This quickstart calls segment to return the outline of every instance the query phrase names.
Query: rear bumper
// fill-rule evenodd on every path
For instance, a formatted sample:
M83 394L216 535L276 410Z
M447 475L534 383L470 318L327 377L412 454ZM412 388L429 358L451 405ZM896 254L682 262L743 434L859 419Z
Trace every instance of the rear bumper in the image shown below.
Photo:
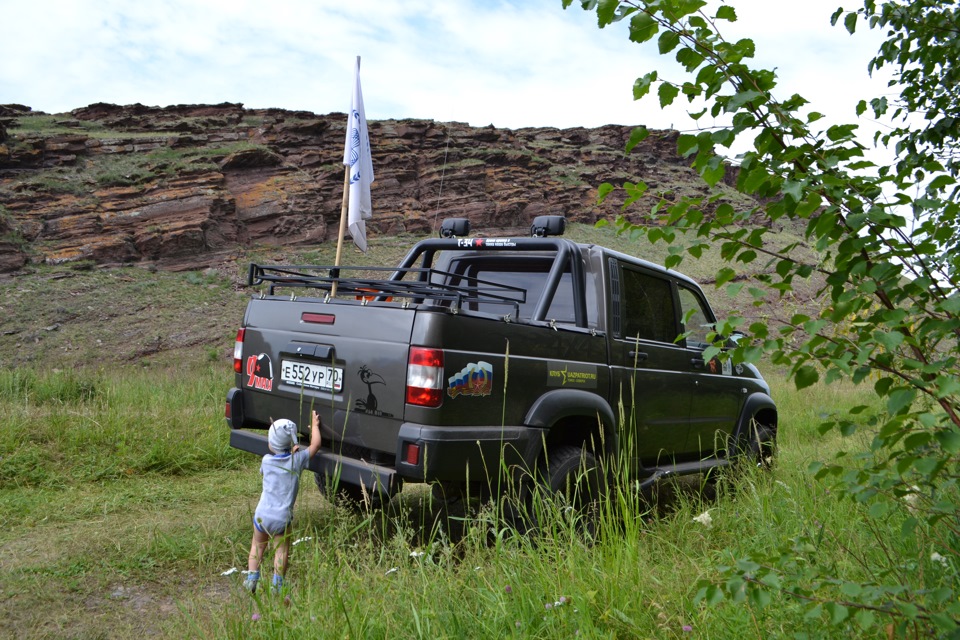
M413 481L428 482L437 480L454 482L469 481L487 481L518 467L526 469L530 468L542 449L542 429L522 426L510 427L493 426L451 427L441 427L404 423L399 430L396 470L404 477ZM416 464L408 462L408 450L412 445L420 450Z
M402 481L393 469L338 455L328 449L321 449L310 461L307 469L334 478L339 478L339 482L358 486L362 484L370 494L378 493L389 498L398 492L402 486ZM234 429L230 435L230 447L263 456L269 452L266 434Z
M413 423L402 423L397 437L395 467L384 466L341 455L323 447L310 462L309 469L315 472L338 478L340 482L363 486L370 492L378 492L391 496L400 490L404 480L415 482L458 482L491 481L518 468L529 470L541 452L543 429L524 426L430 426ZM245 423L243 390L234 388L228 392L226 402L226 422L231 428L230 447L263 456L268 453L266 433L262 430L248 431L243 427L263 427ZM409 455L413 448L417 455Z

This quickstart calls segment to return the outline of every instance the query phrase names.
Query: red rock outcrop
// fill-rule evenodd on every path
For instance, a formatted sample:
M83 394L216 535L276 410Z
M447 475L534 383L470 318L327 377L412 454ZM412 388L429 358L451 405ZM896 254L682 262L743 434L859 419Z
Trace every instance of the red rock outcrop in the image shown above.
M164 268L195 268L212 264L228 252L252 244L306 244L337 239L343 183L342 157L346 115L320 115L276 109L249 110L238 104L157 106L95 104L62 115L37 114L20 105L0 105L0 271L14 271L28 261L153 262ZM562 214L572 221L589 223L619 214L623 196L613 195L600 206L596 201L600 183L645 180L653 197L706 191L696 174L676 154L676 132L656 131L629 154L623 153L632 127L502 129L422 120L387 120L368 123L376 178L372 188L374 218L367 224L370 236L433 230L444 217L468 217L476 228L526 227L537 214Z

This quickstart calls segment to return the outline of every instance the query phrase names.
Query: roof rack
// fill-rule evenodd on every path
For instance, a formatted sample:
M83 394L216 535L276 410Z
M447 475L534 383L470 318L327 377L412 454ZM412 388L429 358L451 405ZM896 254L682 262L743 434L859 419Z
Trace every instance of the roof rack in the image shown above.
M459 309L469 303L501 304L512 308L512 315L518 316L520 305L526 302L527 290L462 274L455 274L435 269L416 268L344 267L309 265L262 265L250 263L247 284L253 286L268 284L268 295L275 295L277 288L309 288L330 292L335 282L338 294L354 295L359 299L370 301L391 301L397 298ZM390 275L389 279L343 275L350 272L384 272ZM460 281L457 285L445 284L452 281ZM414 279L403 279L409 273Z

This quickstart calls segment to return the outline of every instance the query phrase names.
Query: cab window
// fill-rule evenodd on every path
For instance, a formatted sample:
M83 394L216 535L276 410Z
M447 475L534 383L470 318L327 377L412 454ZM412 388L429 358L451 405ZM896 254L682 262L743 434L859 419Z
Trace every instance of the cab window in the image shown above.
M674 300L670 282L633 269L624 268L622 272L621 315L622 338L648 340L673 344L679 333L676 323Z
M686 340L688 348L704 350L709 344L707 336L715 327L706 309L705 304L699 296L690 289L681 286L678 290L682 317L684 324L684 332L688 333Z

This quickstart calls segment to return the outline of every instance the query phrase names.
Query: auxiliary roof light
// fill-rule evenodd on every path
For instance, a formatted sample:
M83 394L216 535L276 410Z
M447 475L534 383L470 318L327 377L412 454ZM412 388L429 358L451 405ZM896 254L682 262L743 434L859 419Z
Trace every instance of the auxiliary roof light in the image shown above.
M543 237L563 235L565 228L565 217L558 215L547 215L545 216L537 216L534 220L531 226L531 237Z
M440 237L444 238L461 237L467 236L470 231L470 223L468 219L464 218L450 218L444 220L441 225L439 232Z

